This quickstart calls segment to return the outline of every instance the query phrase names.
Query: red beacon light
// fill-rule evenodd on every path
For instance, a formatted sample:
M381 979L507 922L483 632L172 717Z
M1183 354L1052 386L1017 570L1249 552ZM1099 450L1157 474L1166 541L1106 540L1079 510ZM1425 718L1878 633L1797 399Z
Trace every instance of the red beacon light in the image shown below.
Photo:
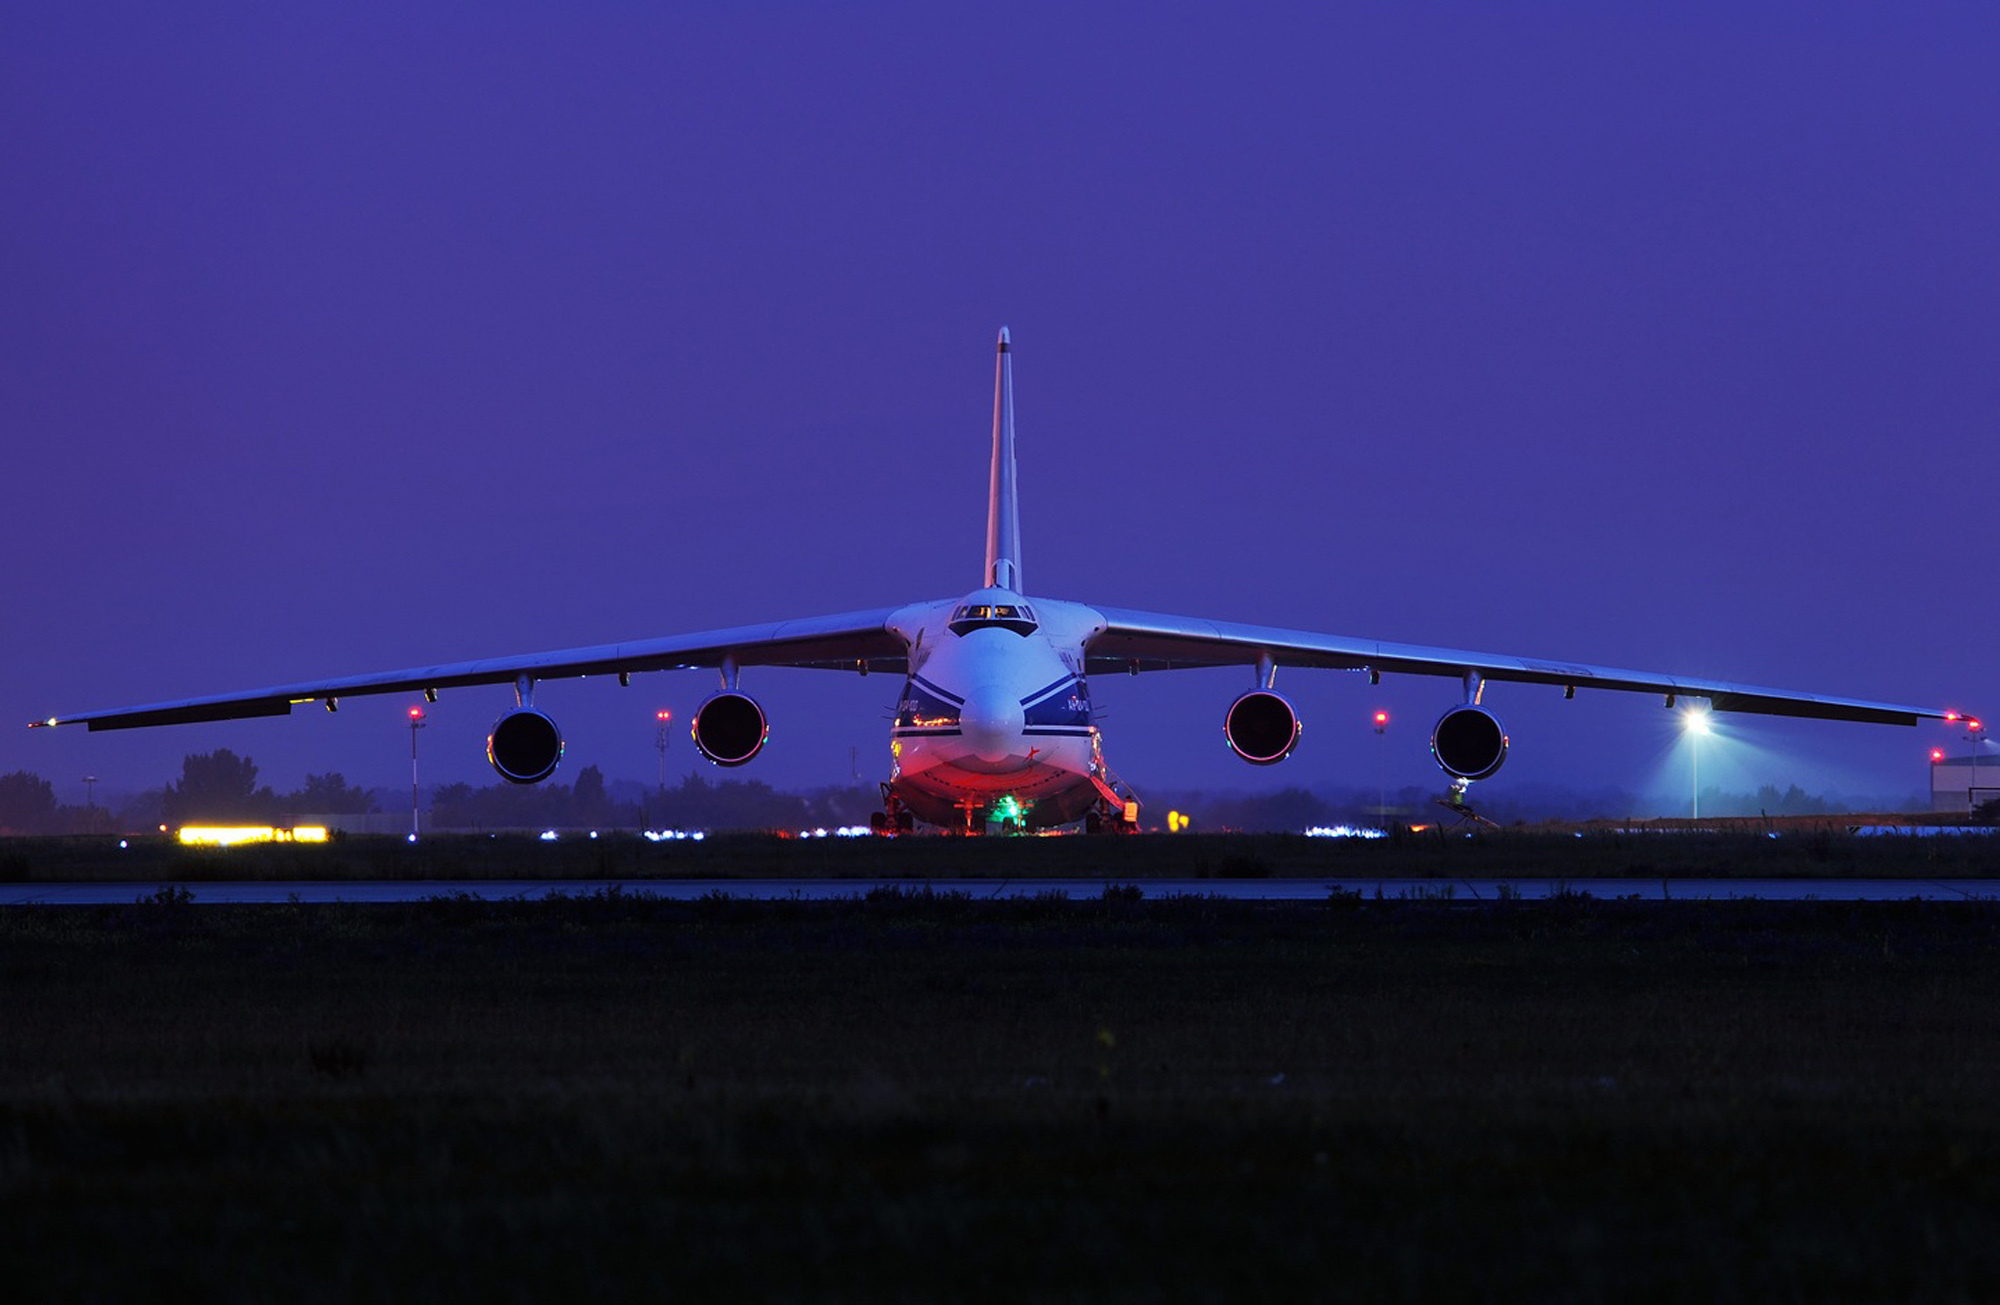
M413 722L422 719L424 715L423 708L416 706L411 706L408 710L408 716Z
M1943 749L1935 747L1930 750L1930 759L1933 765L1943 763L1945 755Z
M1389 721L1389 713L1385 710L1376 710L1373 715L1372 721L1374 730L1378 733L1384 732Z

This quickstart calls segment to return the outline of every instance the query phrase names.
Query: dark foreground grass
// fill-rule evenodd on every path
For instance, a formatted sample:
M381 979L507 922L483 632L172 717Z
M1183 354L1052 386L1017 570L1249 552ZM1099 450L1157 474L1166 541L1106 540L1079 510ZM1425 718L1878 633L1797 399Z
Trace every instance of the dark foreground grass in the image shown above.
M1572 899L1469 910L1422 902L1257 906L1126 893L1080 902L893 893L840 903L667 902L620 893L532 904L441 900L404 906L16 908L0 913L0 1253L10 1299L545 1299L555 1296L724 1299L1986 1300L2000 1291L2000 918L1987 908L1938 904L1624 904Z
M544 842L532 835L442 835L411 844L400 838L356 836L321 845L267 845L220 849L185 848L162 837L126 840L92 837L0 840L0 882L278 880L690 879L787 877L923 881L1067 877L1102 883L1174 878L1346 877L1487 878L1885 877L1954 878L2000 876L2000 834L1857 838L1841 830L1788 830L1775 837L1755 829L1700 833L1484 831L1471 835L1435 831L1381 840L1307 838L1301 835L1143 835L1131 837L786 839L768 835L726 835L703 840L654 843L628 832Z

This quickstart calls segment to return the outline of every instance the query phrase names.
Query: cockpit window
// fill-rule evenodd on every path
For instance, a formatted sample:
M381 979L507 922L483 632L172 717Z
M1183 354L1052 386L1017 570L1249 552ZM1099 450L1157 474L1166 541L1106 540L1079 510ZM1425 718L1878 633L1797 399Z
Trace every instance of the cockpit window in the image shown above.
M974 629L998 626L1023 636L1037 628L1037 622L1030 607L1025 604L990 604L971 603L959 605L948 628L955 634L963 635Z

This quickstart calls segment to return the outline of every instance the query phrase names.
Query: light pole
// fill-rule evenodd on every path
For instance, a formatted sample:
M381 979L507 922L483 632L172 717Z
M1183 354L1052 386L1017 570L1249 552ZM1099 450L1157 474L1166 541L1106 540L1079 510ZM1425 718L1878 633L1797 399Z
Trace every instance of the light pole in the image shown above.
M1691 781L1691 821L1699 821L1699 778L1698 765L1701 738L1710 732L1711 724L1708 710L1690 707L1682 712L1683 729L1689 738L1690 746Z
M82 779L86 786L87 804L87 810L94 811L94 786L98 779L93 775L87 775Z
M1977 765L1980 745L1984 735L1983 723L1977 718L1968 716L1953 711L1946 713L1943 719L1948 723L1958 723L1964 726L1970 747L1968 763L1968 814L1977 807L1976 793L1977 785Z
M668 745L668 725L671 718L670 710L662 709L656 713L657 730L656 745L659 756L659 793L664 796L666 769L666 761Z
M1982 722L1976 718L1968 718L1965 722L1968 740L1971 746L1968 785L1968 814L1978 808L1977 791L1977 765L1979 757L1979 749L1983 740L1984 730Z
M412 789L412 820L410 841L415 842L419 835L418 738L418 731L424 727L423 721L424 713L421 707L413 706L408 709L411 733Z
M1378 759L1378 820L1386 828L1387 824L1386 807L1386 776L1385 767ZM1390 717L1386 710L1378 709L1372 714L1373 731L1379 736L1385 736Z

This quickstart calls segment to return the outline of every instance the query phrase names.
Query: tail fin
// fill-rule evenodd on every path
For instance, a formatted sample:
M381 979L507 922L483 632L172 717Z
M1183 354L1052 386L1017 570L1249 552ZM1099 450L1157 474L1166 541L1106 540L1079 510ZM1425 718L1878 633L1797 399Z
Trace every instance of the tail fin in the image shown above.
M994 406L993 454L990 483L985 574L985 584L1021 592L1020 535L1015 458L1013 398L1008 330L1004 327L999 331Z

